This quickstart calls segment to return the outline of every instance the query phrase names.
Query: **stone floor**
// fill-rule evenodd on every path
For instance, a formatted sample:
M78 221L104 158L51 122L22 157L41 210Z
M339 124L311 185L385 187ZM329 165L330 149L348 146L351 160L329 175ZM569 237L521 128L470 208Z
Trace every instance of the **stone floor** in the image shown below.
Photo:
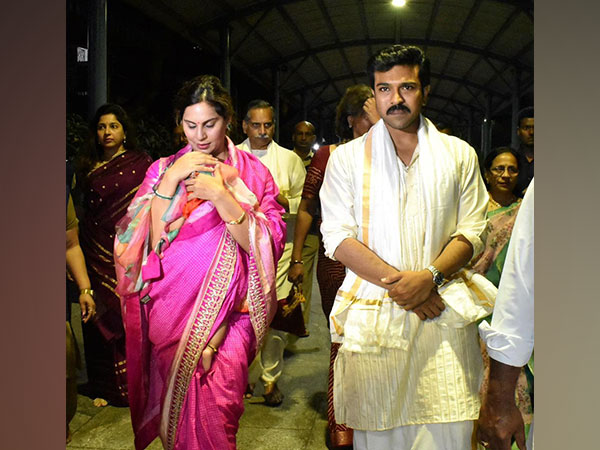
M315 279L309 327L310 337L298 340L296 345L297 349L293 352L286 352L284 373L278 384L285 396L283 404L275 408L263 405L262 388L258 387L253 398L245 401L245 411L241 419L237 440L239 450L320 450L327 449L326 438L327 432L326 403L327 372L329 357L329 336L325 318L322 312L319 293ZM94 407L90 398L80 395L78 399L78 410L70 425L73 437L66 449L79 449L94 450L133 449L133 436L128 408L111 407L99 408ZM151 450L163 449L158 438L147 448ZM80 327L77 320L73 320L76 337L81 342ZM76 305L73 312L75 318L79 312Z

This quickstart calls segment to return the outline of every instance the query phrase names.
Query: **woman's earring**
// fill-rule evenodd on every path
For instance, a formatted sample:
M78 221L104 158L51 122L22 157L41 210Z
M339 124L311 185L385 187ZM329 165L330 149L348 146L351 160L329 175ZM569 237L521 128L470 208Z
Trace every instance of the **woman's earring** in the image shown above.
M126 141L126 136L123 141L123 145L124 144L128 141Z

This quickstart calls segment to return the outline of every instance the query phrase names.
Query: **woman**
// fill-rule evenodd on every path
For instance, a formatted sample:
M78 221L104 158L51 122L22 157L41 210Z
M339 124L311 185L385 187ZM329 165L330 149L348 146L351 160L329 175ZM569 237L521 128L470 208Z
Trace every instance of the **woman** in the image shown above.
M100 107L90 123L90 143L78 160L77 181L83 200L80 228L80 246L84 253L92 288L97 306L97 317L83 326L84 344L88 383L84 391L94 399L95 406L106 406L107 402L116 406L128 406L127 394L125 340L119 297L115 294L116 278L112 251L116 224L123 216L152 161L147 154L136 149L136 140L127 114L119 105L107 104Z
M326 166L331 152L337 147L335 145L321 147L315 155L308 168L297 218L292 255L292 262L288 277L293 284L302 283L303 272L301 263L304 243L313 220L317 220L320 227L320 208L319 193L323 180ZM355 85L348 88L336 108L336 132L343 144L366 133L379 118L371 89L365 85ZM336 294L345 277L345 266L325 256L322 239L320 239L318 252L317 275L323 311L328 321ZM331 343L328 396L328 425L332 447L352 446L353 431L346 426L335 422L333 407L333 364L340 344Z
M276 309L275 266L282 252L286 233L282 217L283 209L276 201L278 190L267 168L253 154L238 150L226 135L233 118L232 99L216 77L204 75L185 83L175 98L176 120L183 125L188 144L172 156L160 159L151 166L125 217L117 226L115 255L127 337L129 394L136 449L144 449L158 434L166 449L235 449L238 424L241 415L249 361L253 359Z
M473 264L473 269L487 278L498 287L513 228L522 200L518 195L517 187L521 158L517 152L509 147L499 147L492 150L485 158L482 169L489 196L485 245L483 252L478 256ZM517 385L516 400L528 432L531 423L533 410L531 397L533 376L527 367L521 371ZM484 361L484 379L480 392L485 392L489 373L489 357L483 345L482 354Z
M498 286L513 226L521 203L521 199L516 192L520 163L520 158L516 151L508 147L499 147L492 150L484 160L483 169L484 180L488 189L489 200L487 216L488 220L485 247L483 252L478 258L473 268Z

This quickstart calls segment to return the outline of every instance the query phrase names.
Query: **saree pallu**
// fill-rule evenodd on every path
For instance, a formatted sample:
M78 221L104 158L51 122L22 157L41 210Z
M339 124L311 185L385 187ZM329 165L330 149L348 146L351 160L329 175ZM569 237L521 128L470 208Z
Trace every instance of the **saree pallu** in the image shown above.
M82 326L84 339L86 365L88 378L87 392L90 396L105 398L111 405L124 406L128 405L127 394L125 340L120 307L120 302L115 290L117 284L113 256L113 244L116 224L123 216L152 161L146 153L127 151L91 171L81 185L84 198L84 214L80 221L80 245L85 256L87 268L92 288L96 294L97 315L95 319Z
M235 241L211 201L203 202L178 226L188 197L182 181L163 218L168 224L155 248L151 249L149 243L149 215L153 187L158 185L164 172L174 160L191 150L188 145L171 157L159 160L150 169L126 216L117 227L115 255L127 340L129 395L136 450L146 448L159 434L165 449L234 449L239 419L243 411L243 393L246 387L248 364L265 334L276 307L275 284L275 263L283 250L285 226L281 216L283 211L276 201L277 189L267 169L253 155L238 151L228 139L229 159L223 163L236 168L240 176L228 188L246 212L249 225L250 253L243 251ZM207 373L200 363L202 351L222 323L227 325L226 335Z
M521 204L521 199L519 199L510 205L496 209L492 211L488 211L487 216L488 221L484 235L485 235L484 250L473 263L473 270L483 275L496 286L498 286L510 239L519 208Z

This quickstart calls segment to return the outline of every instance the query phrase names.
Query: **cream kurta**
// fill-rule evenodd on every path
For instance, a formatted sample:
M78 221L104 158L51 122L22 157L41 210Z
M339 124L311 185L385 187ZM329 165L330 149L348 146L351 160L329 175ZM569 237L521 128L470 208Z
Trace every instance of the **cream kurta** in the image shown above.
M287 227L286 242L282 256L278 263L277 274L277 295L278 299L286 298L292 286L287 277L290 263L296 217L301 198L302 191L306 174L301 158L292 151L278 145L274 140L267 147L267 153L258 159L268 168L281 194L286 197L289 203L289 212L285 213L283 217ZM236 146L247 152L251 151L249 139Z
M336 420L359 430L383 430L410 424L452 422L477 419L479 409L478 395L482 366L475 321L490 313L496 290L483 276L463 272L439 290L447 308L437 319L422 321L413 312L407 312L390 300L386 290L363 280L349 270L338 294L330 317L333 342L343 343L335 363L334 393ZM338 245L346 238L355 238L366 245L385 261L400 270L422 270L436 258L452 237L462 235L473 244L474 254L478 254L483 245L480 236L485 227L488 195L479 172L477 157L473 149L462 140L439 133L428 119L422 118L418 133L418 146L410 164L406 168L396 155L389 133L381 120L364 136L339 147L331 154L320 193L323 219L321 229L327 256L332 257Z

